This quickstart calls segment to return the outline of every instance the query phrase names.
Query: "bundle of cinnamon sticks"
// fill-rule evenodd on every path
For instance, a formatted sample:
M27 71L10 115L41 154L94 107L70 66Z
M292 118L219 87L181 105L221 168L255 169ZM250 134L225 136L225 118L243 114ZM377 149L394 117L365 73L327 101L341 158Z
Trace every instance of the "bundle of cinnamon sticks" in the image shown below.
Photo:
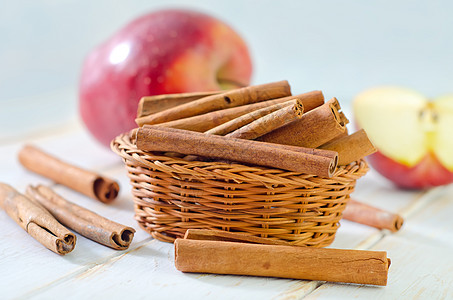
M140 127L136 132L136 148L147 151L162 151L191 161L198 160L209 160L234 161L283 169L325 177L331 177L338 166L345 166L375 152L375 148L368 138L366 132L362 129L349 135L346 125L349 121L341 111L341 107L336 97L326 102L321 91L314 91L293 96L288 81L280 81L223 92L200 92L143 97L139 103L136 122ZM401 216L352 200L347 207L344 215L346 219L378 228L398 231L403 222Z
M192 160L216 159L224 161L232 161L281 169L323 177L332 177L338 165L346 165L376 151L363 130L349 135L345 126L349 121L342 112L338 100L334 98L326 102L321 91L314 91L293 96L288 81L280 81L232 90L225 92L172 94L142 98L139 104L136 122L140 126L136 135L136 145L138 149L149 151L175 152L186 155L185 159Z

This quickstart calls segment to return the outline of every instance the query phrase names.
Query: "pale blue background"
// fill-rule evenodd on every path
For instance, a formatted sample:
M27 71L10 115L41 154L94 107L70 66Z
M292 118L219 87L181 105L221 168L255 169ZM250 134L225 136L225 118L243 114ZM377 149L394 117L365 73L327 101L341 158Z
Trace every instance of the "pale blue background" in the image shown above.
M77 117L77 84L81 64L85 55L95 46L135 17L153 10L170 7L183 7L196 9L213 15L225 21L238 31L248 43L254 62L253 83L259 83L284 79L289 79L295 93L316 89L322 89L327 97L336 96L345 107L357 93L366 88L385 84L402 85L416 89L430 97L453 92L453 5L451 1L260 1L85 1L63 0L9 1L0 0L0 140L15 134L29 133L44 126L55 126Z

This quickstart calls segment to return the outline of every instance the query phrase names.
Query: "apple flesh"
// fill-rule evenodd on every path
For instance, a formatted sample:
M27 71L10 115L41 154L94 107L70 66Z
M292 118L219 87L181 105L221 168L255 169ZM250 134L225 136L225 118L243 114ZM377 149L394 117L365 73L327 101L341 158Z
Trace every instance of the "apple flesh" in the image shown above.
M453 96L446 96L430 101L421 94L409 89L394 87L379 87L362 92L354 99L353 106L354 114L357 125L365 130L378 151L369 157L370 164L381 174L392 181L397 185L404 188L419 189L442 185L453 182Z
M252 67L249 53L246 45L240 36L223 22L204 14L186 10L161 10L138 18L120 30L112 37L95 49L87 56L82 69L79 88L79 108L82 119L89 130L100 142L107 146L115 136L136 127L134 120L136 115L138 102L141 97L160 94L217 90L249 85Z

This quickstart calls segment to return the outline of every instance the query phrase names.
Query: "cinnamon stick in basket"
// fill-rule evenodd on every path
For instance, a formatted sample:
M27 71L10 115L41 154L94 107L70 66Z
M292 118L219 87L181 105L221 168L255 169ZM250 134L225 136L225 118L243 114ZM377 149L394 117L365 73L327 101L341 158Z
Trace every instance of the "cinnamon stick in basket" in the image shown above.
M388 271L390 262L385 251L346 250L340 249L304 247L296 246L255 244L247 242L235 242L216 240L175 239L175 265L178 270L185 272L242 275L288 278L377 285L383 286L387 284Z
M271 83L252 86L236 89L220 94L206 97L184 104L150 115L136 119L136 123L140 126L147 124L157 124L170 121L194 116L209 112L243 105L291 95L290 87L287 80Z
M240 116L222 124L211 129L205 132L206 134L225 135L230 133L258 119L278 110L287 106L293 105L297 103L298 99L294 99L281 103L274 104L260 109L255 110Z
M330 157L289 150L277 146L279 145L270 145L266 143L225 137L214 135L210 135L184 130L163 127L152 125L146 125L137 130L136 144L137 148L146 151L165 151L223 159L277 168L325 177L331 177L336 169L337 154L333 151L323 150L322 151L336 156L332 158Z
M50 155L31 145L26 145L19 151L19 160L24 167L32 171L55 181L101 202L108 203L114 200L117 196L119 191L119 184L113 180L91 171L85 170L62 161Z
M190 130L200 132L204 132L231 120L259 109L268 107L275 104L286 102L295 98L299 99L302 103L304 107L304 112L306 112L324 104L324 97L321 91L313 91L307 93L270 100L231 108L224 109L192 117L172 121L158 124L159 126Z
M251 140L263 135L301 117L304 109L302 102L298 99L293 99L286 102L276 104L256 110L229 121L205 132L205 134L212 134ZM186 160L193 161L203 159L195 155L190 155L183 158Z
M403 226L404 220L400 215L392 213L352 199L350 199L343 213L343 218L347 220L366 225L380 229L387 229L392 232L396 232Z
M186 93L168 94L142 97L139 102L137 112L137 118L138 118L152 114L174 107L179 105L188 103L201 98L225 92L226 91L214 91L210 92L192 92Z
M89 210L68 201L57 194L51 189L41 184L36 187L28 186L26 192L27 196L38 202L43 206L61 223L88 238L99 243L117 250L123 250L127 249L132 241L135 231L133 228L120 224L105 218Z
M373 153L377 151L376 149L369 139L365 131L362 129L352 134L344 136L327 143L318 148L323 149L330 150L338 152L339 158L338 165L347 165L352 162L362 158Z
M59 254L64 255L70 252L74 249L76 241L76 236L57 221L48 211L38 204L34 202L24 195L21 194L12 187L4 183L0 183L0 207L4 209L6 213L28 233L35 239L47 248L52 251Z
M338 136L343 134L346 129L345 125L349 122L343 113L339 111L341 108L337 100L334 98L324 104L304 114L301 119L284 126L269 133L257 139L266 142L291 145L312 148L316 148L324 144Z
M252 140L264 135L283 126L301 118L303 113L303 104L298 101L297 102L288 106L282 108L258 119L257 119L250 123L226 135L228 137Z

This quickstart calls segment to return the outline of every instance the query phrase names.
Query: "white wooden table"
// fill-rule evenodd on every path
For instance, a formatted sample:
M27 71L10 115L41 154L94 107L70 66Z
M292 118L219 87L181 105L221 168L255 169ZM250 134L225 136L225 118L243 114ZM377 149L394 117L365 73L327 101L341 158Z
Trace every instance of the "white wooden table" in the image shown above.
M121 161L110 150L99 145L92 139L79 122L72 121L49 131L40 131L32 136L22 135L0 141L0 181L8 183L23 192L26 185L42 183L51 185L66 198L118 222L134 227L137 231L131 247L126 251L116 251L93 242L79 235L75 251L65 256L59 256L43 247L0 210L0 299L50 299L63 298L68 299L105 298L122 299L278 299L339 299L360 298L399 299L403 298L438 299L453 299L453 186L447 186L425 191L400 191L372 171L359 181L354 196L358 200L399 213L405 218L405 223L400 232L394 234L343 220L331 248L386 250L392 260L387 287L382 287L257 277L192 274L185 274L175 270L174 263L173 245L155 240L139 228L133 217L133 207L127 175ZM121 186L120 196L112 205L106 205L94 201L27 171L17 163L17 153L24 143L32 143L69 162L102 172L118 180Z

